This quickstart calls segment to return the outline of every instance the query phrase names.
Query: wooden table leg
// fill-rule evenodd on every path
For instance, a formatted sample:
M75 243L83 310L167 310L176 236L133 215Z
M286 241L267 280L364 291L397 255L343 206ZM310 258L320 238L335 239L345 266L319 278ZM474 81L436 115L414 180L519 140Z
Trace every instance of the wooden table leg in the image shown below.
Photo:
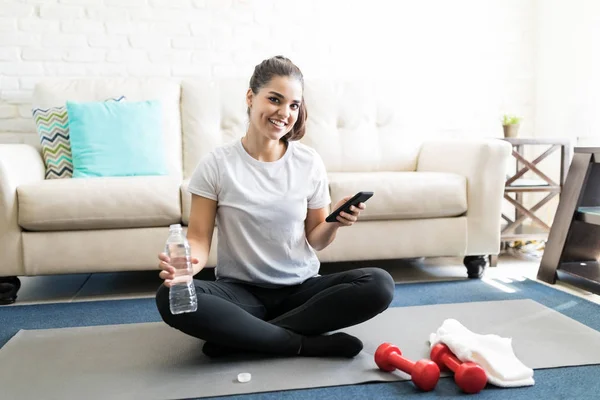
M561 259L573 217L575 213L580 196L583 189L583 184L586 178L592 155L591 153L578 153L574 156L568 173L569 177L564 184L564 188L548 238L538 272L537 278L545 282L553 284L556 282L556 271L560 265Z

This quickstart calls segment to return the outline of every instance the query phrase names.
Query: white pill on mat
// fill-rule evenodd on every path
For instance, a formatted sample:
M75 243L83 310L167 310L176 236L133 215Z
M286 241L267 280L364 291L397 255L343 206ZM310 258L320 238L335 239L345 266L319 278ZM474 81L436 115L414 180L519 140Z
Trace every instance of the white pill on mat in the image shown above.
M239 374L238 374L237 378L239 382L244 383L249 382L251 379L251 374L249 373L241 373Z

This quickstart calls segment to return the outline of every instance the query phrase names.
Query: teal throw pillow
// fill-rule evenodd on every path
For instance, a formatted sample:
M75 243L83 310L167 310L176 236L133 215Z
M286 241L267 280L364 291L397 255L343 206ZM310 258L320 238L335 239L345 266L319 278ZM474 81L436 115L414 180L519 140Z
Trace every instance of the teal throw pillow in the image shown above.
M161 115L162 111L160 102L154 100L137 102L80 102L68 101L66 105L68 114L73 165L73 178L91 177L164 175L168 173L165 157Z

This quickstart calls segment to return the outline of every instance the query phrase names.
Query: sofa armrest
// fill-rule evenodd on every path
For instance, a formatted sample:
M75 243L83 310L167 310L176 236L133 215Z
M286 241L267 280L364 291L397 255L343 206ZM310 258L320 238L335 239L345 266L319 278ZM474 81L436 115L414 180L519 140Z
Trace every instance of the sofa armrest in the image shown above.
M422 146L417 163L417 171L448 172L463 175L467 180L467 219L468 231L466 255L479 255L498 254L500 250L501 222L501 213L507 166L512 147L508 142L496 139L484 139L476 140L441 140L425 142Z
M18 224L18 214L17 187L23 184L44 180L45 166L39 151L32 146L23 144L0 144L0 255L0 276L11 276L24 274L22 254L21 229Z

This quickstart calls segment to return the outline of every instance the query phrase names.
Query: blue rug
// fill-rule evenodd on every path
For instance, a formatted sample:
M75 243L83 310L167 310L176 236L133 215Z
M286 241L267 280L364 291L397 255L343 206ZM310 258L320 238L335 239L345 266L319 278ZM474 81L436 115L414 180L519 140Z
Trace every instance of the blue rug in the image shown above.
M502 284L516 291L509 294L479 280L460 281L401 284L397 285L392 307L484 301L527 299L532 299L600 332L600 307L596 304L529 280ZM47 304L0 307L0 348L20 329L42 329L161 321L153 299L141 299ZM481 399L587 399L596 399L600 390L600 365L536 370L534 376L536 383L533 387L502 389L490 385L476 396ZM407 398L430 399L442 396L454 397L464 395L450 378L441 379L434 392L422 393L415 389L411 382L375 383L346 386L216 397L210 399L245 400L296 400L305 399L346 400L350 398L369 399L390 399Z

